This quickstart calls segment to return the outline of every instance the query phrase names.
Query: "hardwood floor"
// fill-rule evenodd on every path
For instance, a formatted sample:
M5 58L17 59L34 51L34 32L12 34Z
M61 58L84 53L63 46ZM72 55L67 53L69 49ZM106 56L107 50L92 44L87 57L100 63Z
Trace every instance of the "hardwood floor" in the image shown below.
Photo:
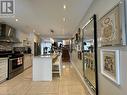
M16 77L1 84L0 85L0 95L89 95L87 91L82 85L78 76L73 68L71 64L64 64L63 72L61 77L60 78L56 77L54 77L53 81L49 82L33 82L32 79L32 69L30 68L25 71L21 74Z

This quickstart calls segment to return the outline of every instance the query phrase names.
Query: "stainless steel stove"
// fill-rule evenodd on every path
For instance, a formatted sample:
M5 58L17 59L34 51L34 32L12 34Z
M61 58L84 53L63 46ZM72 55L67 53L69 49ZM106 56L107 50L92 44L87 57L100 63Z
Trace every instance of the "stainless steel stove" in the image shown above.
M23 70L24 67L24 64L23 59L24 55L19 52L5 51L1 51L0 53L0 57L8 57L8 78L6 79L10 79L23 72L24 68Z

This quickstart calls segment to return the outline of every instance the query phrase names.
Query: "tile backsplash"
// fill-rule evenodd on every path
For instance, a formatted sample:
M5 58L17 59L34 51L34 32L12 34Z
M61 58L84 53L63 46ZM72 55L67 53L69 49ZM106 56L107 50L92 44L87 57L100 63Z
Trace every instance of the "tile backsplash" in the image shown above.
M11 51L13 49L12 44L8 43L0 43L0 51Z
M25 52L26 48L27 47L14 47L13 50L17 52Z

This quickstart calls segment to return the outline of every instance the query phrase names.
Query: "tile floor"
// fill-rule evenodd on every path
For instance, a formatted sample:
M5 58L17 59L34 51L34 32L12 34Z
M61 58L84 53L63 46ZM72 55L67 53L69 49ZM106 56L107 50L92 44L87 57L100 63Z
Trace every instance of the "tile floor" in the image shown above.
M71 64L64 64L66 68L63 68L63 72L61 78L56 77L52 80L54 81L48 82L33 82L32 79L32 69L30 68L26 70L21 74L12 79L5 82L1 84L0 85L0 95L89 95L86 89L85 88L81 83L79 78Z

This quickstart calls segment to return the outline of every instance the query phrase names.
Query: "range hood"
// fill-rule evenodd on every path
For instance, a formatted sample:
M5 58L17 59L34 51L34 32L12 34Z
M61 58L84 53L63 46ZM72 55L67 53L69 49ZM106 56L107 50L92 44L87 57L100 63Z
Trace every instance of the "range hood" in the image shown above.
M13 43L19 42L19 41L16 37L15 29L10 26L6 24L0 24L0 42L4 42Z

